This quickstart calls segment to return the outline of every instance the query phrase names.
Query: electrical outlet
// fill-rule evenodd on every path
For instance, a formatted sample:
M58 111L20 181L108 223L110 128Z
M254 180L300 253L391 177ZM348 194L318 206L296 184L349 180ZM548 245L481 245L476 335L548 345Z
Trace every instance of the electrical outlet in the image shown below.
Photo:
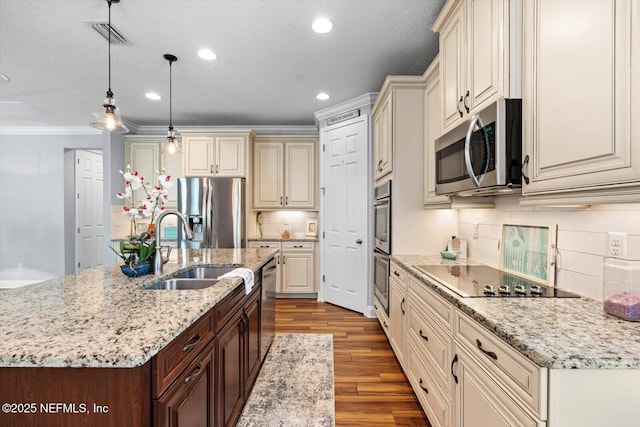
M474 222L472 226L473 227L472 236L475 239L477 239L479 234L479 224L476 222Z
M608 241L607 256L619 257L624 258L627 256L627 233L615 232L608 232Z
M288 225L288 219L285 215L285 217L283 217L283 225Z

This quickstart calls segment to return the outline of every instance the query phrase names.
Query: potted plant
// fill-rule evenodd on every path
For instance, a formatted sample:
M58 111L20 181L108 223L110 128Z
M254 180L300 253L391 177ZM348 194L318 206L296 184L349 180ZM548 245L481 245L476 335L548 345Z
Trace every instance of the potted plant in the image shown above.
M159 174L158 180L160 184L154 186L145 181L144 177L136 171L132 171L129 165L126 172L120 171L125 181L125 191L116 195L117 197L124 200L123 213L129 217L131 224L131 233L129 239L120 240L119 251L110 247L125 263L121 268L124 274L134 277L149 273L155 252L155 216L164 210L164 205L168 198L168 189L172 187L173 183L170 175ZM146 217L151 218L146 231L136 236L137 221ZM145 191L145 198L137 205L134 200L134 192L141 188Z

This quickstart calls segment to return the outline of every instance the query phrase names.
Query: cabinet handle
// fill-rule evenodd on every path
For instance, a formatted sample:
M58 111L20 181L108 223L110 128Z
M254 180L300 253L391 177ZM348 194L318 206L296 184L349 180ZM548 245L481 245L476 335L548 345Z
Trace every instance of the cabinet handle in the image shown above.
M396 271L394 269L394 275L398 277L400 277L400 274Z
M378 308L377 304L374 304L374 309L377 310Z
M301 245L294 245L293 248L302 248L305 246Z
M388 328L388 326L386 322L387 321L383 321L383 326L386 328Z
M201 339L201 337L199 333L190 340L193 341L183 347L183 352L186 353L193 349L199 342Z
M362 239L357 239L355 242L356 244L361 245L363 243Z
M283 203L283 198L284 197L280 196L280 205L284 204Z
M285 265L286 263L286 258L283 254L282 259L282 264Z
M271 246L267 245L260 245L260 248L268 248Z
M429 392L427 388L423 385L423 381L422 378L420 378L419 383L420 387L428 394Z
M219 174L219 166L217 163L216 168L216 174Z
M458 361L458 357L456 353L451 363L451 373L453 377L456 384L458 384L458 377L454 374L454 370L453 370L455 363L459 362Z
M285 205L288 205L288 196L286 196L285 199Z
M404 315L405 313L404 306L405 300L405 299L403 296L403 298L400 305L402 314Z
M457 109L460 115L460 117L463 117L463 113L460 108L460 102L461 104L463 100L463 96L460 96L460 98L457 104Z
M468 89L465 95L463 104L465 108L467 113L471 112L470 111L470 109L467 105L467 98L468 98L470 94L469 90Z
M428 342L429 340L428 336L424 335L422 329L420 329L419 332L419 336L424 339L424 340Z
M196 367L191 375L185 378L184 383L186 384L190 382L196 378L200 373L202 369L202 363L201 363Z
M213 165L210 165L210 173L213 174L214 173L213 169Z
M248 329L248 319L245 313L243 315L241 318L242 323L241 330L241 335L245 335L244 334Z
M484 354L493 359L497 361L498 357L496 353L491 351L488 351L482 348L482 344L480 340L478 339L476 339L476 343L479 350L480 349Z
M377 171L379 172L382 171L382 167L383 161L381 160L379 160L378 165Z
M528 164L530 159L528 154L527 154L524 159L523 161L521 170L522 178L527 185L529 184L530 180L525 174L524 169L526 164L527 166Z

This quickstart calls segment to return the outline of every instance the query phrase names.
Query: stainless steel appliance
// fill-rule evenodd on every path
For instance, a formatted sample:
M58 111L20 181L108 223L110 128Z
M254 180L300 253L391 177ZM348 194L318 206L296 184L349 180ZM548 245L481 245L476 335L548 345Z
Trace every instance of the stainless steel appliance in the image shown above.
M436 280L450 290L463 297L509 297L566 298L579 298L576 294L532 281L488 266L474 265L422 265L415 268Z
M374 215L374 289L374 293L388 314L389 284L389 275L390 263L389 256L391 253L391 181L388 181L375 188Z
M474 115L468 121L460 125L439 138L435 141L436 159L436 194L485 195L510 191L521 186L522 172L522 99L501 99Z
M194 238L190 240L185 239L184 227L178 226L178 248L241 248L246 246L245 224L246 220L245 199L245 179L230 177L189 177L178 179L178 209L185 217L194 234Z
M262 291L261 324L261 358L263 362L275 335L275 312L276 278L276 261L273 259L262 268Z

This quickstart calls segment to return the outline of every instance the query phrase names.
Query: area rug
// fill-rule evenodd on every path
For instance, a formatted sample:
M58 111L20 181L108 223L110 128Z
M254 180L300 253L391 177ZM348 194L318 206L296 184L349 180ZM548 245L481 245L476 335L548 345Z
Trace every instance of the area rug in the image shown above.
M236 426L242 427L257 426L327 426L331 427L335 425L333 347L332 334L276 334L253 389Z

